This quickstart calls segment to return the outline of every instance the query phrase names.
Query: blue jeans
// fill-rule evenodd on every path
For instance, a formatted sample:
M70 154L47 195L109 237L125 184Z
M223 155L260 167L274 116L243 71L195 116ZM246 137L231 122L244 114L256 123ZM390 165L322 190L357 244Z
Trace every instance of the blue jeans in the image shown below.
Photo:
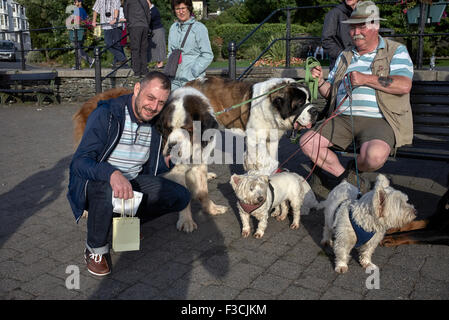
M114 28L112 29L108 29L104 30L104 39L105 43L108 48L109 51L113 54L114 58L113 60L114 64L118 62L123 62L127 60L123 48L120 43L121 36L121 29L119 28Z
M161 177L148 175L141 175L130 181L134 191L139 191L143 193L142 201L137 212L137 215L143 223L161 216L167 213L181 211L187 206L191 198L190 193L186 188L181 185ZM112 189L109 182L99 181L89 181L87 188L88 211L87 232L87 239L86 246L92 253L99 254L105 254L109 252L109 246L108 239L112 224L113 213L112 202Z

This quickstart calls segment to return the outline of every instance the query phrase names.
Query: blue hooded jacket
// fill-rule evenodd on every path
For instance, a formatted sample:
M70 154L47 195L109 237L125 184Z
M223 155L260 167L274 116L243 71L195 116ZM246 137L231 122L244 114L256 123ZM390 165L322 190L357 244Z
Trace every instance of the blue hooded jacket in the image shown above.
M117 169L111 165L106 161L109 156L119 141L124 128L125 118L125 108L132 105L132 94L128 95L124 95L114 99L100 101L97 107L90 115L87 121L83 137L72 159L70 166L68 192L67 196L77 222L87 207L86 204L87 186L90 180L95 181L105 181L109 182L111 174ZM141 174L156 175L161 174L169 170L165 163L164 158L161 153L162 142L162 138L159 132L152 125L151 135L150 156L147 162L143 166Z
M205 25L197 21L193 17L183 23L177 21L170 26L168 41L168 57L174 49L179 49L190 24L192 24L192 27L182 50L182 63L178 67L175 78L172 81L172 91L182 86L187 82L199 78L204 77L207 68L213 60L213 54L209 38L208 31Z

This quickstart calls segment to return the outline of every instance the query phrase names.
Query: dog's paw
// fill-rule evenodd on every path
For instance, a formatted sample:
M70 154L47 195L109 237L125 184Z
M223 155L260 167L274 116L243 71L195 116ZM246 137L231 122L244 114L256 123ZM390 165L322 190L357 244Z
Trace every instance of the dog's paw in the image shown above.
M190 233L197 229L197 225L192 219L188 220L186 220L179 218L177 224L177 228L179 231L183 231L189 233Z
M367 259L361 259L360 262L361 266L365 269L369 268L374 269L378 267L369 260Z
M332 248L333 246L333 241L330 239L325 239L323 238L320 243L322 247L324 247L328 246Z
M290 229L294 230L299 229L300 224L298 223L293 223L290 225Z
M242 234L241 232L242 237L247 238L250 234L250 229L246 229L242 230Z
M280 214L281 213L279 209L275 209L271 214L271 217L278 217Z
M209 207L209 214L213 215L217 215L224 214L228 209L228 207L226 206L218 205L211 203L211 205Z
M397 244L393 237L391 236L385 236L380 243L380 246L388 247L392 247L397 246Z
M208 172L207 174L207 178L208 182L210 180L216 179L217 178L217 174L212 172Z
M348 270L348 266L345 264L337 264L336 268L335 266L335 271L338 273L343 274L341 273L346 273Z
M257 231L254 235L255 238L259 239L263 237L264 234L265 233L261 231Z

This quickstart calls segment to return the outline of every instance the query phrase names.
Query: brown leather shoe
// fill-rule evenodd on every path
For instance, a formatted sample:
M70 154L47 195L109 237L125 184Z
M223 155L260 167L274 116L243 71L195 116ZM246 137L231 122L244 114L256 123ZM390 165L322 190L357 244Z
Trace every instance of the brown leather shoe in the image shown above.
M84 255L88 270L91 274L98 276L104 276L110 274L111 271L108 263L107 260L104 255L91 253L88 249L86 249Z

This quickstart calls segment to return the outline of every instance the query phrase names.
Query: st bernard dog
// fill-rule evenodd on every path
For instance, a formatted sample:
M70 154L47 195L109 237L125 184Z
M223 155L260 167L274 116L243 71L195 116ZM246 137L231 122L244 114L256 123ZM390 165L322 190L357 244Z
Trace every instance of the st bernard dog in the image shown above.
M199 90L209 99L213 108L216 113L254 98L254 100L220 114L217 117L218 122L227 128L234 128L243 130L245 135L247 150L244 157L244 167L246 171L256 171L261 174L271 175L278 167L277 154L279 141L286 131L304 127L309 128L316 122L319 111L311 102L311 95L308 87L298 83L292 78L273 78L265 81L252 84L248 82L236 81L219 77L209 77L204 79L194 80L185 84Z
M191 193L193 199L199 200L203 211L212 215L224 214L228 207L215 204L210 198L207 181L216 177L215 173L208 173L207 164L207 158L215 148L217 130L210 130L211 135L204 134L206 130L218 128L218 124L208 98L196 89L189 87L182 87L173 91L168 100L166 105L159 115L157 126L163 137L163 156L171 155L171 161L176 164L174 168L162 176L185 186ZM181 212L177 224L177 229L189 232L195 230L197 226L192 217L190 204ZM204 135L210 137L204 141ZM196 134L195 128L201 129Z

